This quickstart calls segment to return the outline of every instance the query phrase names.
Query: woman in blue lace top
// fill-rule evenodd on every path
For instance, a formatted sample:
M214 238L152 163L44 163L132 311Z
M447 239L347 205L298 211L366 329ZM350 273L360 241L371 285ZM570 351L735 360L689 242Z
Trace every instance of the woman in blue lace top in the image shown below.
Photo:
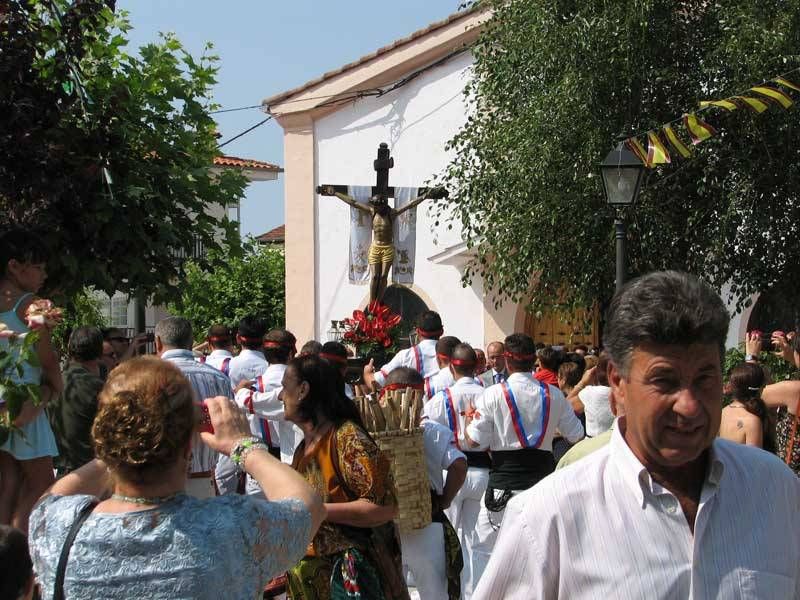
M130 598L167 599L260 599L265 583L300 559L325 515L321 499L290 467L271 457L264 444L252 439L246 417L226 398L219 397L205 400L214 433L202 433L203 441L221 454L230 455L262 486L268 500L250 496L226 496L202 500L184 494L186 475L191 455L191 435L200 420L200 410L193 400L190 384L174 366L151 356L125 362L113 371L100 396L99 410L92 431L97 459L59 480L39 502L31 515L29 534L33 561L45 598L53 597L56 568L68 531L84 508L100 499L80 529L70 550L63 587L66 597L74 600Z

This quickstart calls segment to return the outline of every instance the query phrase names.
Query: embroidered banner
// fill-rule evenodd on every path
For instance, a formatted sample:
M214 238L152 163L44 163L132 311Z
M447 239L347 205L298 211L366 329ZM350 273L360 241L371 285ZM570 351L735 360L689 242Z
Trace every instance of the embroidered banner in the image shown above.
M351 284L364 285L368 284L370 279L370 272L368 262L368 254L371 241L372 229L369 213L350 207L350 214L349 279ZM372 186L348 186L348 195L363 204L367 204L371 194Z
M395 244L395 255L392 270L392 281L399 284L410 285L414 283L414 274L416 239L416 214L417 208L415 207L401 214L395 221L393 225L393 233ZM395 194L394 205L396 209L400 209L416 198L418 193L418 188L406 187L395 187Z

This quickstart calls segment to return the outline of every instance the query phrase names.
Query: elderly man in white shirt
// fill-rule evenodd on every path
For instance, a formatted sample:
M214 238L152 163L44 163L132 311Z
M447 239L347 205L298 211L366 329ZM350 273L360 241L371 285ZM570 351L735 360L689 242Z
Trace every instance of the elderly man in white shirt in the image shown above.
M495 550L475 597L508 600L566 598L574 600L601 598L666 600L690 598L696 600L743 598L776 599L800 598L800 481L778 458L763 451L717 438L721 415L722 391L722 359L729 321L725 305L713 289L691 275L671 271L651 273L629 283L611 300L604 339L610 355L609 382L615 399L625 405L625 415L617 420L609 445L549 477L510 501Z
M462 599L469 600L488 559L488 554L481 552L473 552L473 546L479 546L479 539L476 527L488 482L491 459L487 450L478 451L472 448L465 436L465 416L484 393L484 388L474 377L477 358L475 350L467 344L458 344L453 351L449 367L456 381L454 385L439 392L423 407L423 418L447 427L457 448L465 453L468 466L466 480L446 512L453 526L458 532L464 560L462 575Z

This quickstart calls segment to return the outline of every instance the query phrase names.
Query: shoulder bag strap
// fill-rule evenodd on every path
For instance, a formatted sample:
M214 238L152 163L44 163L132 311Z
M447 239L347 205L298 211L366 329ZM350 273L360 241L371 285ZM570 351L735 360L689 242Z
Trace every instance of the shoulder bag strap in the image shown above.
M80 529L97 504L97 501L92 501L79 512L68 533L62 547L57 567L54 587L53 600L64 600L64 589L65 573L70 550Z

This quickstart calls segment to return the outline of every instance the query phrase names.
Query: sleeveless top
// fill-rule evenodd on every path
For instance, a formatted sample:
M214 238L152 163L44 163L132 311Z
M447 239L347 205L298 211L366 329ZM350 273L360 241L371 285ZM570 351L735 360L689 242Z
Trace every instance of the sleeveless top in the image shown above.
M795 415L789 412L785 407L781 407L778 412L776 424L776 436L777 454L795 473L800 476L800 424L798 424L798 430L795 436L795 441L792 451L792 455L788 461L786 456L791 436L793 423L795 419Z
M30 292L21 296L9 311L0 312L0 322L4 323L8 328L16 333L21 334L27 333L30 331L26 324L19 318L17 311L21 304L32 296ZM33 366L28 363L23 363L23 372L21 378L15 373L11 373L12 380L21 383L39 383L41 379L41 369ZM0 339L0 349L8 349L10 343L5 339Z

